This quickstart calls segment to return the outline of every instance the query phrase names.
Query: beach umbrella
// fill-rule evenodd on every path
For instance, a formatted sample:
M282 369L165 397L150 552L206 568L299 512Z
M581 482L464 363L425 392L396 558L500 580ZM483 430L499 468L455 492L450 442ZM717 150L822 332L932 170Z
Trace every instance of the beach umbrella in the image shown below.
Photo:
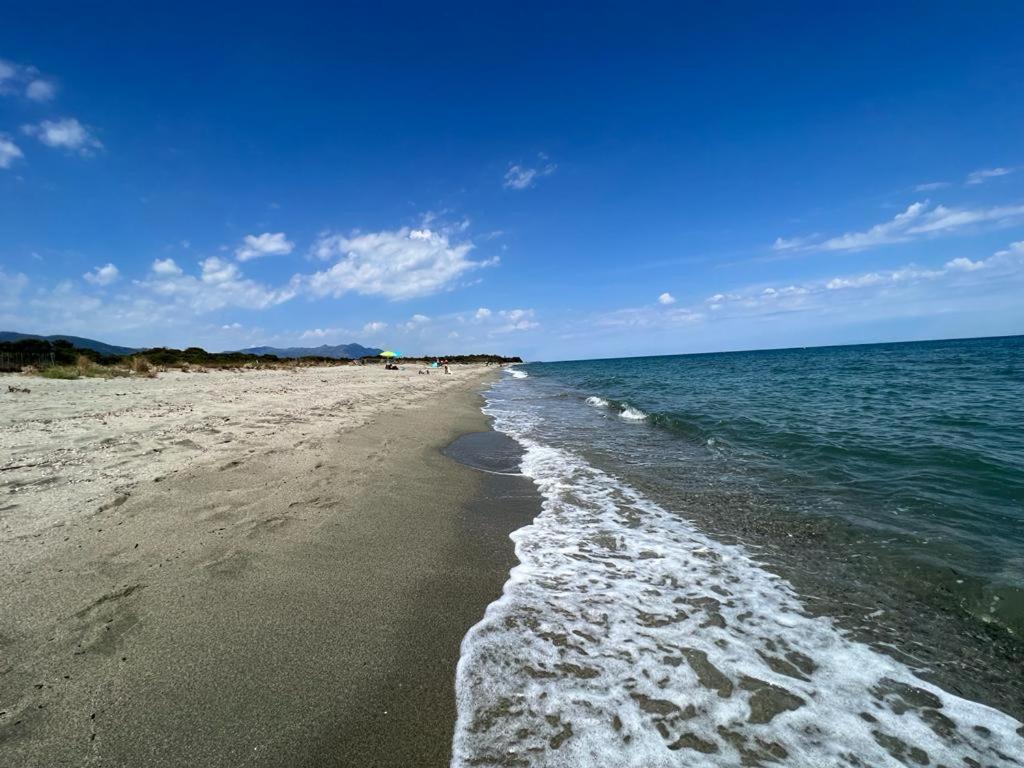
M380 356L387 358L397 357L398 356L396 352L388 350L384 350L386 351L381 352Z

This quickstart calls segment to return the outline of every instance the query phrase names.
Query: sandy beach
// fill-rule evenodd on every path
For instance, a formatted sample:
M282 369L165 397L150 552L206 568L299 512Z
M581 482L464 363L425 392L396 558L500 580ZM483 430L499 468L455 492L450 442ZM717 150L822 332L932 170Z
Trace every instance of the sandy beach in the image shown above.
M443 455L441 450L459 435L488 429L477 394L495 370L457 366L452 376L354 367L198 374L164 373L157 378L61 381L4 375L0 384L28 387L29 393L0 390L0 471L3 592L0 618L0 764L31 766L447 765L454 719L454 671L461 639L500 591L514 558L507 534L528 519L535 501L528 481L478 472Z

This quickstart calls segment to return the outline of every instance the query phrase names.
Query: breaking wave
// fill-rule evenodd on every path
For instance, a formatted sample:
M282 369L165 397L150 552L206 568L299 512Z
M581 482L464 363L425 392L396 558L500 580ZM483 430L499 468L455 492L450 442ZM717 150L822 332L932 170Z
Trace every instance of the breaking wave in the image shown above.
M492 400L484 410L495 418L495 427L520 441L525 450L521 469L543 493L543 509L533 523L512 534L520 564L511 573L503 593L464 639L457 675L458 720L454 737L452 766L602 766L655 768L684 765L721 766L783 764L790 766L968 765L1019 766L1024 749L1024 727L1005 713L952 695L917 677L909 667L845 636L829 619L808 614L789 583L758 565L741 546L721 543L573 453L531 440L525 415Z

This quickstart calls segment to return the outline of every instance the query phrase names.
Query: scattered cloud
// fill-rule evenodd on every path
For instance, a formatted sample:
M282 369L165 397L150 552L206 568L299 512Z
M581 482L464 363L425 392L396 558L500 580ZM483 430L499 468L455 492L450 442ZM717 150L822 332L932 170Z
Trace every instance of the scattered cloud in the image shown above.
M488 318L492 315L492 311L487 308L482 307L477 309L474 315L475 319L482 320Z
M896 269L872 271L780 286L760 287L712 295L704 302L708 309L720 313L728 309L732 314L769 314L825 308L831 300L830 296L874 289L876 298L883 297L893 289L955 280L972 275L980 279L1001 280L1010 274L1024 274L1024 242L1020 240L984 259L974 260L964 257L954 258L937 267L930 268L908 265Z
M221 330L230 331L238 330L242 329L243 325L237 322L233 322L233 323L221 325Z
M498 263L496 258L477 262L467 257L474 247L471 242L452 242L447 231L402 228L396 231L385 231L348 236L324 233L313 245L312 253L322 259L337 259L331 267L308 276L306 283L311 294L317 297L331 296L338 297L350 292L366 295L380 295L393 300L400 300L431 295L452 287L457 279L466 273Z
M983 183L989 179L1008 175L1012 173L1014 169L1002 167L987 169L979 169L968 174L966 181L966 185L978 185Z
M907 242L924 237L951 234L964 228L976 225L987 225L997 227L1011 225L1024 219L1024 205L999 206L987 208L951 208L941 205L933 205L927 201L915 203L889 221L876 225L865 231L848 233L823 239L812 236L788 239L778 238L771 248L777 251L858 251L884 245Z
M927 209L928 203L916 202L887 222L876 225L863 232L852 232L829 238L819 244L808 247L829 251L860 250L879 245L901 242L910 239L908 230L923 214Z
M667 292L663 292L658 298L658 302L663 305L671 305L675 303L677 299Z
M494 333L505 333L529 330L538 327L539 323L534 321L535 313L533 309L511 309L509 310L501 310L498 314L501 319L504 320L504 324L494 329Z
M294 248L294 243L288 240L284 232L274 233L267 232L259 235L246 235L243 240L243 245L236 249L235 253L237 260L243 262L266 256L283 255L290 254Z
M555 164L547 162L547 155L541 154L537 158L543 162L536 167L530 167L512 162L504 175L503 186L508 189L521 190L532 187L538 179L551 175L558 168Z
M45 120L37 124L23 126L22 131L27 135L36 137L39 141L47 146L77 153L84 156L88 156L103 148L102 143L93 135L89 129L74 118L63 118L58 120Z
M94 285L101 286L107 286L114 282L118 279L120 274L118 269L113 263L108 263L101 267L96 267L91 271L84 274L83 277L86 281Z
M949 182L941 181L929 182L916 185L914 189L919 192L935 191L941 189L947 188L952 185Z
M778 251L797 250L803 249L810 245L819 235L816 234L800 237L786 238L778 237L772 245L772 250Z
M921 222L908 230L909 234L916 235L937 232L948 232L976 224L991 224L995 226L1005 226L1019 222L1024 216L1024 205L1002 206L980 209L967 209L949 208L939 205L930 211Z
M23 153L20 148L4 135L0 133L0 168L7 169L12 165L14 161L23 157Z
M181 269L172 258L162 259L155 260L152 265L152 271L155 275L162 276L175 276L183 274Z
M422 314L414 314L406 323L398 325L395 327L410 331L424 330L426 325L431 322L431 318Z
M300 292L300 280L296 277L280 288L272 288L245 277L235 262L219 257L209 257L199 262L200 271L198 275L187 274L170 259L154 261L148 278L138 283L143 289L162 298L178 311L203 313L226 307L236 307L246 309L265 309L289 301Z
M46 102L52 100L56 94L56 85L52 81L40 78L30 81L26 87L25 94L27 98L37 102Z
M50 100L56 95L56 84L50 79L41 75L40 71L36 67L29 65L23 65L0 59L0 95L22 94L29 99L39 102L45 102Z
M307 340L314 339L319 340L333 334L334 329L329 329L315 328L313 329L306 330L301 333L299 338L302 340Z
M8 83L16 78L17 74L17 66L10 62L0 59L0 87L8 87Z
M386 329L389 325L385 322L376 321L372 321L365 324L362 329L362 332L366 334L373 334L378 333Z

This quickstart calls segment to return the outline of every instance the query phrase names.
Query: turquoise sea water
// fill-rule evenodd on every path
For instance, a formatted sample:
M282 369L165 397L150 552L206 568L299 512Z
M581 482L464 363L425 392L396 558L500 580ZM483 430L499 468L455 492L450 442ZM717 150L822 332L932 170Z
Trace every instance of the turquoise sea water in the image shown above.
M534 365L525 369L534 379L578 398L599 397L608 400L613 418L625 403L645 413L642 429L587 432L587 443L601 450L616 447L628 462L657 466L662 480L688 484L686 464L672 462L679 452L696 452L715 464L719 482L757 485L778 502L810 515L837 517L879 539L896 534L902 555L977 577L993 590L1024 588L1024 337L608 360ZM581 424L570 416L557 426L559 440L571 441ZM1006 608L1011 615L1023 606L1017 604Z
M464 642L455 764L594 765L776 764L803 765L1014 765L1024 746L1024 432L1024 337L518 365L487 393L486 412L527 450L522 465L546 498L538 520L514 535L520 562L500 599ZM977 736L1003 733L999 746Z

